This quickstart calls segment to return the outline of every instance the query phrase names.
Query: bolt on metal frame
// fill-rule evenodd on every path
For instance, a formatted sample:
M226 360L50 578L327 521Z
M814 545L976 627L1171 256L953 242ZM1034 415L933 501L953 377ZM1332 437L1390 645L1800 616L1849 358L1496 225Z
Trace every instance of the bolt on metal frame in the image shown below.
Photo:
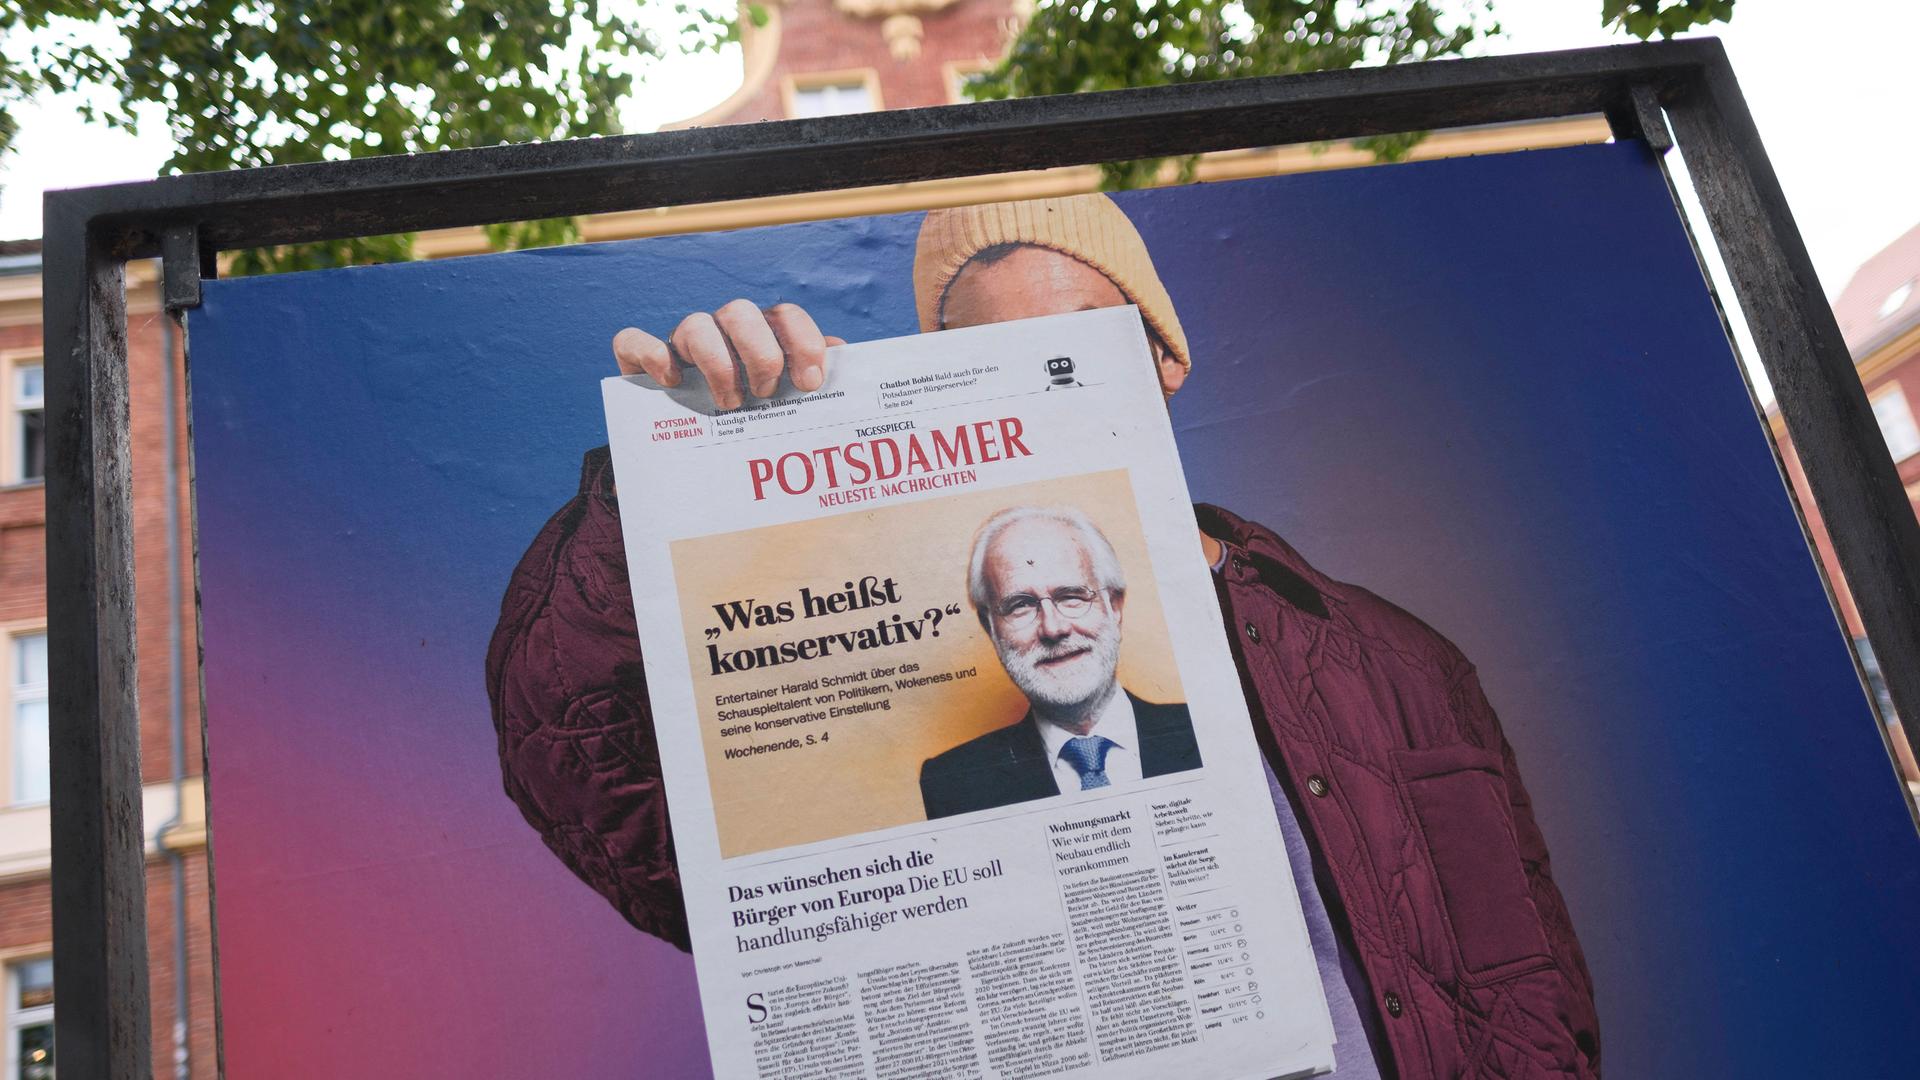
M59 1005L55 1026L63 1073L117 1080L151 1075L136 669L124 263L160 255L169 309L195 307L218 251L271 245L1424 130L1603 113L1619 139L1636 138L1660 154L1678 141L1753 337L1909 738L1920 747L1920 531L1720 42L1696 40L1364 69L205 174L48 193L45 205L44 293L48 462L46 489L52 732L53 901Z

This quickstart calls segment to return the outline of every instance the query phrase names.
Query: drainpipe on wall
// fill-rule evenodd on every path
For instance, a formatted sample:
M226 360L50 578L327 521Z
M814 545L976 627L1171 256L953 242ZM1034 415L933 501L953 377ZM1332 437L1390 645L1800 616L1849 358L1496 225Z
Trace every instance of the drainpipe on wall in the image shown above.
M167 579L167 599L170 772L174 804L173 814L156 832L157 846L170 867L174 918L174 973L173 1074L176 1080L190 1080L189 1026L190 1012L190 984L187 947L186 876L184 855L167 844L169 836L185 821L184 675L181 606L183 595L180 542L181 519L178 438L175 403L179 385L175 361L177 338L173 316L165 310L163 274L155 286L161 293L163 395L164 409L165 556Z

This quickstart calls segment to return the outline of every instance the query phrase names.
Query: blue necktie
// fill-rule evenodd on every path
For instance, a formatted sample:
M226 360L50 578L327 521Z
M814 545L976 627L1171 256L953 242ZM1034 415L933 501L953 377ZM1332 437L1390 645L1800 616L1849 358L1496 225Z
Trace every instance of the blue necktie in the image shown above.
M1081 790L1090 790L1110 786L1110 781L1104 771L1104 764L1109 749L1115 745L1111 740L1098 736L1071 737L1061 748L1059 755L1079 774Z

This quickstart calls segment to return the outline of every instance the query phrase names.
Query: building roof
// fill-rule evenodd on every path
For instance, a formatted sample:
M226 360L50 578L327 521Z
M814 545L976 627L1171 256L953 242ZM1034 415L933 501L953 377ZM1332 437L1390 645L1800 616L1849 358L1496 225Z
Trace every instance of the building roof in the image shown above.
M1857 362L1920 320L1920 224L1916 226L1858 267L1834 303L1834 313L1850 351Z
M0 276L31 273L37 274L41 267L42 240L37 239L0 240Z

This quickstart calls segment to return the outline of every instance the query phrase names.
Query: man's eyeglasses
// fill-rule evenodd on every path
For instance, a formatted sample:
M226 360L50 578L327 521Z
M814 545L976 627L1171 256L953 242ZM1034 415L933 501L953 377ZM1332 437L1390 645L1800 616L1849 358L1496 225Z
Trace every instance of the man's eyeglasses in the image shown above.
M1105 590L1079 587L1063 587L1043 597L1028 593L1020 593L1004 598L994 609L995 616L1005 625L1011 628L1025 628L1036 621L1046 603L1051 603L1058 615L1071 621L1076 621L1086 616Z

